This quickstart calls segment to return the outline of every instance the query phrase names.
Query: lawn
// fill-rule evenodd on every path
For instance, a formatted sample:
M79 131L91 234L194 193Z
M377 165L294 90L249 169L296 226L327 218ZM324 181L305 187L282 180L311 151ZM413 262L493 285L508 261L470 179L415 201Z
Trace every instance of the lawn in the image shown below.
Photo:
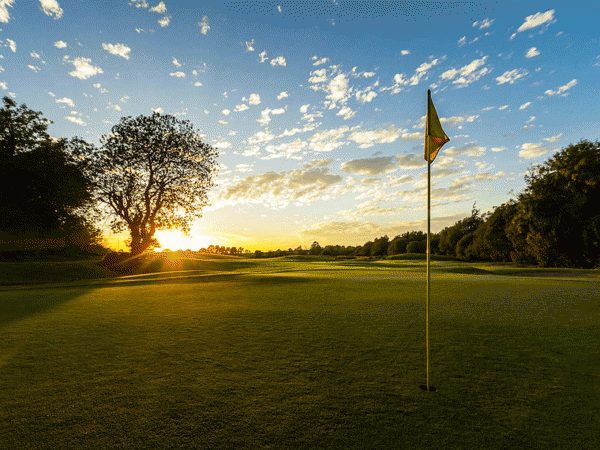
M320 448L593 449L600 440L600 294L598 278L530 277L513 274L541 271L494 264L468 264L452 261L432 261L430 325L430 381L438 390L430 393L418 388L425 383L425 279L424 260L380 260L321 261L283 258L260 260L225 260L190 269L156 274L74 281L66 276L30 276L45 285L0 286L0 449L162 448Z

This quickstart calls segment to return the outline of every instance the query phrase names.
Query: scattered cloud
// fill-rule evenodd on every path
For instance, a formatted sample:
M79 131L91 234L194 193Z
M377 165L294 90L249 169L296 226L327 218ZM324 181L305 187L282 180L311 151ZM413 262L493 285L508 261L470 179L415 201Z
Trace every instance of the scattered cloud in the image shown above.
M41 68L36 66L34 66L30 64L28 65L27 66L27 67L37 73L38 72L42 69Z
M408 50L401 50L401 55L409 55L410 53L410 51Z
M87 126L87 123L82 120L81 118L77 117L70 116L66 116L65 119L66 119L81 126Z
M151 108L152 111L159 114L163 114L164 113L164 109L162 107L159 107L155 108Z
M250 42L246 41L245 43L247 51L253 51L255 50L253 46L254 42L254 40L253 38Z
M206 16L203 16L202 21L197 24L201 27L201 32L203 35L207 35L207 34L210 29L210 27L208 23L208 16L204 15Z
M63 11L60 7L56 0L40 0L41 7L43 12L50 17L54 16L56 20L62 17Z
M248 102L251 105L257 105L261 103L260 97L259 94L250 94Z
M479 27L479 29L489 28L493 23L494 23L495 19L490 20L487 18L482 21L477 21L473 23L473 27Z
M100 67L92 66L90 63L92 59L79 57L71 61L70 62L75 66L76 70L68 73L72 76L84 80L90 77L103 72L103 71Z
M120 56L128 60L129 58L129 53L132 49L124 44L109 44L103 43L102 48L106 51L114 55Z
M161 1L160 3L153 7L149 9L149 11L159 13L165 13L167 10L166 5Z
M556 149L547 147L540 143L525 143L521 145L521 149L518 155L523 158L528 159L534 159Z
M543 13L539 12L533 15L527 16L525 19L525 21L510 38L511 41L516 35L518 33L546 24L546 26L554 22L554 14L555 10L550 10Z
M562 132L561 134L548 138L544 138L543 140L550 142L554 142L562 138L563 136Z
M341 169L343 171L359 175L376 176L392 172L397 169L396 156L387 156L385 157L378 157L352 160L342 164Z
M460 48L461 47L465 45L466 43L466 36L464 36L458 40L458 44Z
M175 66L179 67L183 65L180 63L179 63L177 59L173 57L172 62ZM195 76L198 73L195 70L193 71L197 73L194 73Z
M329 60L330 59L325 57L313 63L313 66L316 66L327 63ZM317 59L317 57L315 56L311 59Z
M319 131L315 132L309 140L309 148L317 152L329 152L345 144L346 143L340 140L349 129L346 125L336 129Z
M540 53L537 49L536 47L531 47L527 52L525 56L527 58L532 58L539 55Z
M69 106L69 107L74 108L75 106L74 102L70 99L65 97L54 101L57 103L62 103Z
M57 48L65 48L67 47L67 43L61 40L54 42L54 46Z
M170 76L181 77L186 77L186 74L184 72L178 71L176 72L170 73Z
M574 79L565 85L559 87L556 91L552 90L548 90L544 93L549 96L561 95L564 96L568 95L567 91L577 84L577 81L578 80Z
M157 21L161 27L166 27L168 26L170 22L171 16L165 16Z
M484 67L479 70L478 69L485 64L488 56L484 56L483 58L474 60L470 63L457 70L453 68L444 72L439 76L443 80L453 80L457 75L461 75L452 82L460 87L466 87L473 82L478 80L483 76L490 72L490 68Z
M503 72L505 73L496 78L497 84L500 85L507 83L512 84L517 80L529 74L529 72L525 69L514 69L514 70Z
M246 110L250 108L245 104L239 104L241 105L236 105L235 109L234 107L234 112L241 112Z
M261 111L261 118L255 120L261 124L259 125L265 126L269 124L271 120L270 114L283 114L286 110L282 108L271 110L273 109L267 108L265 110Z
M441 151L446 155L454 157L457 156L464 156L479 157L485 155L486 148L478 145L476 142L466 142L464 146L458 147L451 147Z
M386 130L380 128L373 131L356 131L351 134L348 139L355 142L361 148L367 148L371 147L377 143L393 143L400 137L404 130L396 129L393 125Z
M533 102L527 102L523 104L518 108L521 110L525 109L533 104L531 103Z
M259 54L261 64L262 62L263 64L266 60L270 59L266 57L266 51L264 51Z
M12 40L7 38L6 40L9 44L9 47L13 53L16 52L17 48L16 42Z
M0 22L4 23L8 23L10 16L7 8L9 7L13 7L14 0L0 0Z
M270 63L273 66L279 65L282 66L286 66L286 61L284 57L280 56L279 57L272 59Z
M284 98L289 97L289 94L286 92L284 91L280 93L277 97L278 100L280 100Z

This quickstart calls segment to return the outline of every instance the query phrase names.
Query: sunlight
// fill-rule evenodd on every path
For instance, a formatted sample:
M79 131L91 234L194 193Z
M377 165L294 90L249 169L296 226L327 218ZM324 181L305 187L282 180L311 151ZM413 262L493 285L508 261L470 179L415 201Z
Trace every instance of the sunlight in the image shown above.
M214 243L214 239L210 236L198 235L190 235L190 237L186 237L179 230L160 230L155 233L155 236L158 240L161 246L153 250L158 252L164 249L169 249L174 251L181 250L185 250L189 249L193 251L197 251L201 248L205 248Z

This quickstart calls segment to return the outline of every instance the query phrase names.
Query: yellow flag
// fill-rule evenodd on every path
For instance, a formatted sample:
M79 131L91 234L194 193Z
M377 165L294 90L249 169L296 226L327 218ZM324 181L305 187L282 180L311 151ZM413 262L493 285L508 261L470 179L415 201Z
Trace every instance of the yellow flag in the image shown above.
M424 159L430 163L433 162L442 146L450 140L443 130L433 103L431 97L431 93L428 89L428 100L427 113L425 125L425 146Z

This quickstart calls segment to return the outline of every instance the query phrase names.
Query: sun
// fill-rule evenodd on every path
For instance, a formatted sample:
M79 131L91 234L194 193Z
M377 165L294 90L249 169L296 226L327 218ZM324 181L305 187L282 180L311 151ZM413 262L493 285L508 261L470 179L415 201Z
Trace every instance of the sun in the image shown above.
M212 237L199 234L190 234L190 237L186 237L180 231L174 230L157 230L154 236L159 240L160 248L155 248L154 251L161 251L164 249L169 249L174 251L191 249L189 250L197 251L202 248L206 248L210 245L215 243Z

